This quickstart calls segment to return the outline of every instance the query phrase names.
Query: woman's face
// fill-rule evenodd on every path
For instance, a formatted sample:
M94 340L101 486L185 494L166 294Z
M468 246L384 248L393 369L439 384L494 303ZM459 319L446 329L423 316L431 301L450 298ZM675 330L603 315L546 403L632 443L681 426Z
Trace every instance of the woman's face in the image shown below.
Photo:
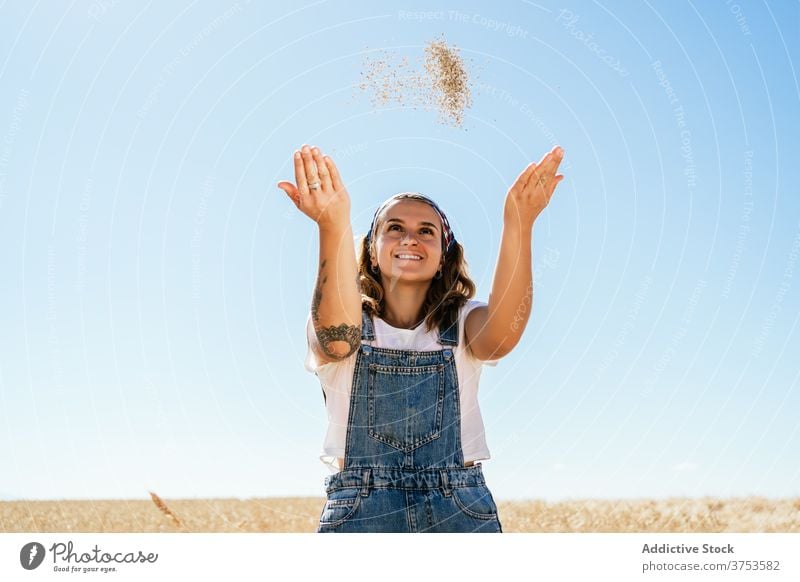
M437 213L429 204L417 200L401 199L389 204L377 221L377 234L374 238L375 244L375 254L381 274L385 279L394 280L429 282L436 274L442 262L442 225Z

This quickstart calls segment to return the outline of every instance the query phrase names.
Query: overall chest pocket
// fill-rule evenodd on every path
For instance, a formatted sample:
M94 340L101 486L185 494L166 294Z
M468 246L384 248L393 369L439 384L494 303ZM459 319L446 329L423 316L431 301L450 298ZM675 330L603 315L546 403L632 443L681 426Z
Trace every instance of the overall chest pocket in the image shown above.
M442 364L412 367L399 367L371 364L369 368L368 391L368 403L369 409L368 434L374 439L406 452L423 445L439 437L442 429L445 387L444 368Z

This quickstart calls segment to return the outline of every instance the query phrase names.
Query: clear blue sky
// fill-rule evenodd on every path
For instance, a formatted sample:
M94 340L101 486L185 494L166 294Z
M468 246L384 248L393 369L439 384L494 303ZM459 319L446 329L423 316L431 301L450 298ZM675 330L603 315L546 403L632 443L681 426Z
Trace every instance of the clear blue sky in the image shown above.
M292 178L291 153L304 142L317 144L337 161L353 202L353 230L363 234L377 204L401 189L422 191L441 203L466 251L480 299L488 300L502 225L503 196L519 172L556 144L565 148L564 179L534 230L535 309L521 344L494 369L485 369L479 396L493 458L483 466L497 499L527 498L800 495L800 374L798 370L800 289L800 114L798 75L800 6L797 2L419 3L395 5L361 2L274 3L76 2L51 5L11 0L0 7L0 498L143 498L149 488L164 497L322 496L326 469L318 459L327 422L319 383L303 369L305 334L318 251L315 225L297 211L274 183ZM382 50L417 60L430 40L441 36L461 50L473 73L473 104L461 129L438 124L435 112L389 104L378 111L357 87L365 57Z

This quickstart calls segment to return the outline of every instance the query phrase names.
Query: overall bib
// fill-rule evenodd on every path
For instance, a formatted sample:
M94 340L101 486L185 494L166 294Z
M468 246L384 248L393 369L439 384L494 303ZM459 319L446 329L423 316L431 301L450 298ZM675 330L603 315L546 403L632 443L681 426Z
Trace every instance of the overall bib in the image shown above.
M485 483L480 463L465 468L461 438L459 391L453 346L458 345L458 321L448 329L439 328L441 351L396 350L372 347L362 342L375 340L371 317L362 309L362 341L356 360L351 394L343 470L325 478L327 500L321 515L317 532L502 532L495 502Z

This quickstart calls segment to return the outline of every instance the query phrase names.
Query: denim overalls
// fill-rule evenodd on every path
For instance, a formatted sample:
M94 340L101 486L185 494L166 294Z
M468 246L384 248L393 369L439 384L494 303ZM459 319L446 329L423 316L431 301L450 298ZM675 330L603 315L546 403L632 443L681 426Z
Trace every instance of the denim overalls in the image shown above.
M319 521L318 532L502 532L495 503L485 483L480 464L465 468L461 439L459 391L453 347L458 345L458 321L446 330L441 326L439 332L441 351L396 350L371 347L363 342L375 340L372 319L362 310L362 343L356 358L351 395L343 470L325 478L327 500Z

